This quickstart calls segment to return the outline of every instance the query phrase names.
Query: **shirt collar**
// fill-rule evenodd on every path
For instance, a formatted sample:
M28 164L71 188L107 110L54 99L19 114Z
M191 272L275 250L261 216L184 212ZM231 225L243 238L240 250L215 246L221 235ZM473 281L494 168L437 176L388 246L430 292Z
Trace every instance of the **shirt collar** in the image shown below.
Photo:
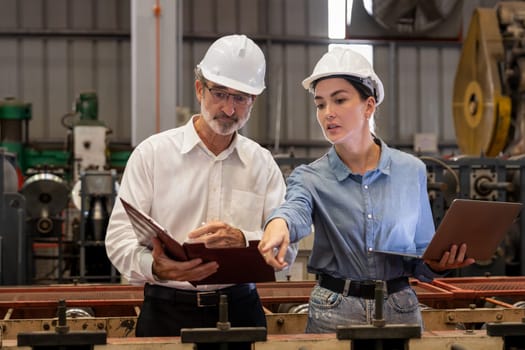
M187 123L182 127L183 131L183 143L181 149L181 154L185 154L192 150L197 145L202 142L198 135L196 130L194 126L194 119L198 117L198 115L193 115Z
M334 146L332 146L328 152L328 158L329 164L336 177L338 181L342 181L351 175L355 175L344 163L337 154ZM392 149L387 146L382 140L375 136L374 137L376 142L381 145L381 154L379 162L377 167L374 171L378 171L386 175L390 175L390 166L392 159Z
M386 175L390 175L391 171L391 167L393 150L382 140L375 136L374 136L376 140L380 143L381 149L381 154L379 162L377 169Z
M183 139L183 143L181 149L181 153L184 154L189 152L197 146L200 145L207 150L206 146L204 144L198 135L194 125L194 121L199 115L197 114L192 116L188 122L182 127L184 136ZM217 158L227 158L231 155L237 156L243 164L245 164L248 156L240 146L239 148L239 139L243 137L236 132L232 141L228 148L221 153Z

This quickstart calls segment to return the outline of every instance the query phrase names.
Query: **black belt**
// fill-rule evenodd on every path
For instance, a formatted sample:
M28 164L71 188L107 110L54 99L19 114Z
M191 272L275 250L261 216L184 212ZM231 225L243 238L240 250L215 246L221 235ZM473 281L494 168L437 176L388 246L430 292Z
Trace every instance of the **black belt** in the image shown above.
M340 279L324 274L320 274L319 277L319 285L334 292L342 294L344 296L352 296L367 299L374 299L375 295L376 281L372 280L366 281L359 281ZM409 282L408 277L399 277L394 279L386 281L383 281L384 290L389 294L395 293L409 287Z
M219 290L211 291L198 291L184 290L167 287L156 285L146 284L144 288L144 296L160 299L174 303L181 303L194 305L197 307L201 307L218 306L221 294L227 295L229 301L248 295L251 292L252 288L249 284L241 284Z

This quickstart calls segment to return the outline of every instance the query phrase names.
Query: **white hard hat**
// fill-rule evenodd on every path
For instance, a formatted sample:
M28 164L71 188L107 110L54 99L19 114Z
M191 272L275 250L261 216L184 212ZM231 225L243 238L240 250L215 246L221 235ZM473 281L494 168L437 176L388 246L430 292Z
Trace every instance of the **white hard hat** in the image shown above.
M262 51L251 39L244 35L231 35L222 37L217 40L210 46L201 62L196 66L201 69L203 75L206 79L221 85L253 95L259 95L265 88L264 80L266 65L264 55Z
M369 88L376 100L377 106L384 100L384 89L381 81L374 71L368 60L360 54L350 49L336 47L323 55L314 68L313 73L301 83L305 89L309 90L314 82L321 78L332 76L345 76L358 78L359 82Z

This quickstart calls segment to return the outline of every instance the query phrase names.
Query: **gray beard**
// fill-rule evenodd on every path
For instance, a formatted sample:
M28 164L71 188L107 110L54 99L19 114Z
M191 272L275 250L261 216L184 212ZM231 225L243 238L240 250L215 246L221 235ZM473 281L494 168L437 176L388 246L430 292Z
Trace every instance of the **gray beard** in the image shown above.
M251 106L245 119L243 120L238 119L235 123L227 125L222 124L214 119L214 118L205 107L203 101L201 101L201 113L204 120L211 129L217 134L224 136L230 135L235 132L242 128L246 123L250 117L251 111L252 106Z

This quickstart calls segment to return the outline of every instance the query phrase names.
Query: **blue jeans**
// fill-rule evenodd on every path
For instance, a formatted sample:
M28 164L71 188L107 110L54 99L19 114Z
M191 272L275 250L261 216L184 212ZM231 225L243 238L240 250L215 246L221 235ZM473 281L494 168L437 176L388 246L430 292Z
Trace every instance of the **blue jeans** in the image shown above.
M309 314L306 329L306 333L334 333L338 325L346 326L360 324L371 324L373 320L375 312L375 300L371 300L350 296L344 297L343 295L321 287L317 284L311 292L309 304ZM418 324L422 326L422 318L418 300L416 295L412 288L407 288L395 293L386 296L384 301L383 316L387 324Z

